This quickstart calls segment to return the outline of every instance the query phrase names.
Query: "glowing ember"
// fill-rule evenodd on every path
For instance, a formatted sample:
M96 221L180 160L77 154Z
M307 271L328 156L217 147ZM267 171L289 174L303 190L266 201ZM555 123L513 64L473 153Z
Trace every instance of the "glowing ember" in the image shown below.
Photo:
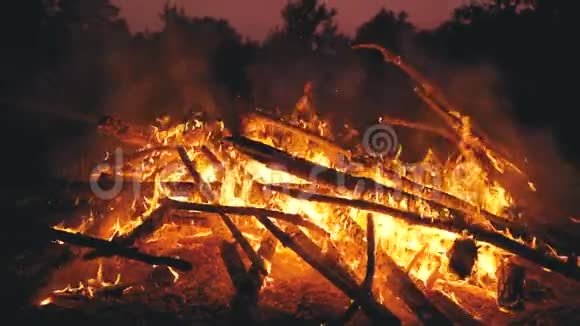
M52 298L50 297L48 297L46 298L39 303L40 306L43 306L48 305L52 303Z

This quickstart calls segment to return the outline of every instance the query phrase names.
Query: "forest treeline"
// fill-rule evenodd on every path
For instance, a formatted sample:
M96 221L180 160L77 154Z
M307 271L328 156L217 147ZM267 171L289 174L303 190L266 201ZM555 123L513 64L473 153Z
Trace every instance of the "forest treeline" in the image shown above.
M412 120L435 121L412 91L413 83L396 68L383 62L378 52L351 49L352 44L364 42L377 43L398 53L438 83L458 107L475 118L480 125L509 145L516 138L511 129L548 129L555 133L562 151L572 160L580 157L576 128L575 34L578 29L577 0L501 0L473 1L454 10L446 21L431 31L418 30L406 13L382 9L359 27L353 37L340 34L336 21L336 10L317 0L290 1L281 12L283 20L261 43L244 37L225 20L211 17L190 17L179 7L167 5L159 11L163 27L157 31L131 33L119 10L107 0L12 0L2 4L0 15L0 104L8 121L4 129L20 135L10 149L26 153L33 163L44 159L54 146L70 146L85 133L94 131L94 121L104 113L139 122L146 122L165 112L179 119L194 111L205 111L216 117L237 119L239 112L257 107L270 110L290 110L300 96L305 81L314 81L317 109L337 125L347 121L357 126L372 123L381 113ZM428 141L417 135L409 138L410 148ZM43 132L50 135L38 140Z

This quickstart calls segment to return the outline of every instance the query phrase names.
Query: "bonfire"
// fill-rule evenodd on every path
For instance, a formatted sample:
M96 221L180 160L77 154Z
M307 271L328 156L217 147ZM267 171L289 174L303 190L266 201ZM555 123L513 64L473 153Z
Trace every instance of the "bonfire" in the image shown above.
M560 277L572 282L580 279L574 248L548 233L528 227L510 213L517 200L493 176L497 174L515 174L525 181L526 191L535 191L523 168L473 126L426 78L392 53L375 45L364 44L355 47L381 51L386 61L400 67L417 85L414 91L445 123L445 128L380 116L376 125L363 132L349 129L336 133L312 108L310 83L292 114L274 116L258 110L245 115L235 133L221 122L197 119L177 124L165 118L152 127L141 128L110 117L103 120L99 130L124 144L123 149L111 152L90 178L95 200L92 214L74 225L69 220L46 230L54 242L84 248L77 253L82 256L56 271L48 287L39 293L39 305L67 305L107 298L126 300L171 290L183 295L177 306L192 306L202 302L229 307L239 321L259 321L263 305L279 311L292 310L286 302L305 300L306 295L297 293L311 286L320 311L329 305L343 312L321 318L327 322L343 323L357 319L383 324L413 323L476 324L488 317L480 307L492 301L495 311L515 311L523 307L528 274L545 279ZM460 155L441 161L431 151L422 162L411 165L400 160L394 125L426 131L454 142ZM346 147L352 134L361 139L356 146Z

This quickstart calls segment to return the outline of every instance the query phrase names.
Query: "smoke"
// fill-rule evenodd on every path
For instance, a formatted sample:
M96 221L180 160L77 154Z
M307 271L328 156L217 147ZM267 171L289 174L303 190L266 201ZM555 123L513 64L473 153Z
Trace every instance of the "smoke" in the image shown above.
M567 223L569 217L579 214L575 197L580 189L580 174L575 165L565 158L558 146L553 130L546 128L533 128L524 125L516 119L510 96L506 90L505 77L500 69L492 64L484 62L468 65L434 62L430 66L429 73L460 112L469 116L474 126L486 135L526 173L528 178L522 178L514 174L498 175L499 179L509 186L517 202L525 208L529 216L536 217L540 223ZM536 191L529 191L528 179L535 185Z
M99 85L104 89L101 103L96 104L98 114L113 115L135 124L148 125L164 113L179 122L190 118L193 111L206 112L209 118L225 119L226 126L235 132L243 112L255 108L290 112L302 94L303 85L308 81L314 82L314 104L323 117L332 122L332 128L339 132L345 122L362 131L383 115L443 127L441 119L425 106L413 92L414 84L396 67L383 61L380 55L371 51L352 51L350 40L337 35L331 42L323 39L311 47L273 38L260 46L243 41L225 22L207 18L195 18L181 26L179 20L158 33L139 35L125 41L106 44L100 64L104 72ZM521 198L535 215L565 216L575 214L574 195L578 186L578 172L558 152L551 131L526 129L514 120L510 98L500 69L488 62L464 65L451 63L418 46L413 35L407 35L400 40L401 55L437 84L461 113L471 116L473 123L509 154L526 171L538 190L536 194L529 195L526 183L513 181L516 198ZM420 160L431 147L441 159L448 157L455 149L451 143L429 133L395 127L398 139L403 147L403 159L412 162ZM83 136L70 141L66 152L60 147L49 160L61 170L63 162L73 161L80 156L85 156L87 161L96 163L106 149L110 150L114 140L103 141L95 132L94 125L87 125Z

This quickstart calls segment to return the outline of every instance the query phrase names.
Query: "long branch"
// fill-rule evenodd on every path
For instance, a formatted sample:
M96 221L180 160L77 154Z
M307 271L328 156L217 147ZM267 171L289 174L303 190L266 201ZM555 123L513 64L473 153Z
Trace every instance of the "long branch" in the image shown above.
M422 100L427 100L428 107L442 118L451 129L458 134L461 139L468 142L470 146L474 147L483 152L494 156L499 159L519 173L524 174L508 157L505 150L499 150L496 145L489 141L487 136L484 135L482 131L472 131L471 137L465 137L461 134L464 124L462 120L451 113L453 111L457 111L450 103L450 102L437 87L417 70L407 63L399 56L377 44L364 43L353 46L354 49L373 49L381 52L385 61L393 64L397 66L419 85L415 90ZM494 164L493 159L489 157L489 163Z
M221 214L228 214L248 216L264 215L293 224L304 227L328 238L328 232L319 226L297 214L291 214L279 211L262 208L242 206L230 206L216 205L169 200L168 201L172 208L182 210L187 210Z
M460 138L447 131L446 129L433 126L423 123L405 120L383 116L382 119L382 123L388 124L394 126L399 126L426 132L434 134L448 140L453 143L457 143Z
M170 257L160 256L154 256L140 252L135 248L128 247L109 241L84 235L79 233L75 233L49 228L47 231L47 236L52 239L75 245L94 249L102 253L107 253L107 255L116 256L134 260L153 265L165 265L184 271L188 271L192 269L191 263L183 260Z

